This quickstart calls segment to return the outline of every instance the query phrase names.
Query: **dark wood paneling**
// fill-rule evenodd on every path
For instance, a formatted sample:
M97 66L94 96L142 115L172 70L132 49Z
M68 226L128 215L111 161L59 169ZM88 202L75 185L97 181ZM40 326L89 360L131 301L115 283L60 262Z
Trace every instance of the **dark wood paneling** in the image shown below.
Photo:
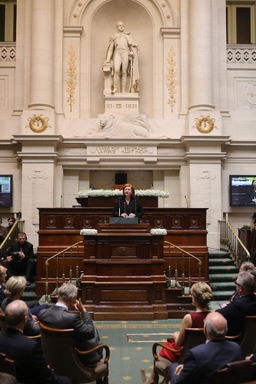
M167 208L147 207L143 204L145 213L140 224L129 227L122 225L113 235L113 225L108 225L108 219L112 213L112 207L46 208L39 208L39 233L37 287L38 298L44 293L45 279L45 260L68 246L84 239L80 234L81 228L95 228L102 233L98 236L86 236L83 244L77 248L77 255L75 260L70 263L69 254L65 256L64 273L68 279L70 268L74 272L78 261L79 270L85 271L83 282L82 298L94 319L120 319L127 320L163 318L170 317L175 311L175 317L179 313L182 318L184 314L179 308L187 307L191 304L181 304L178 298L180 291L176 289L170 296L170 289L167 296L163 274L169 268L174 277L174 270L178 269L178 279L181 280L181 272L183 268L187 281L190 267L190 278L194 281L198 280L198 261L187 257L182 262L182 257L165 243L164 246L159 246L158 236L150 236L149 232L150 228L167 228L167 234L164 239L182 248L196 256L202 263L201 277L208 282L208 256L206 222L206 208ZM49 268L49 289L54 287L54 280L56 276L56 266L51 264ZM138 311L137 304L145 302ZM125 234L121 232L125 227L129 229Z

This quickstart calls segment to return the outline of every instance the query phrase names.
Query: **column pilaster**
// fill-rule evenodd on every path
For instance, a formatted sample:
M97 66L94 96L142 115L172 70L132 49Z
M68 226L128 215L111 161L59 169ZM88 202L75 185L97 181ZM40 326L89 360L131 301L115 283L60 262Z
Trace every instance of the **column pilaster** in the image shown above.
M190 0L190 24L189 28L190 42L190 58L189 62L190 70L190 105L189 109L198 109L211 110L215 108L213 104L212 63L212 31L211 8L211 0Z
M54 1L50 0L32 0L32 27L31 50L31 90L29 108L34 109L54 109L53 101L54 67L54 18L55 12Z

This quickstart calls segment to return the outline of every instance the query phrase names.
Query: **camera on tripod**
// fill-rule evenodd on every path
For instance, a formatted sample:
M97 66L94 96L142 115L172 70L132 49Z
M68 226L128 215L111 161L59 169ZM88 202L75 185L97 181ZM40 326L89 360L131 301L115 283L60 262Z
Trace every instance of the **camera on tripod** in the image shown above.
M20 256L19 252L11 252L12 260L16 262L20 262L22 259Z

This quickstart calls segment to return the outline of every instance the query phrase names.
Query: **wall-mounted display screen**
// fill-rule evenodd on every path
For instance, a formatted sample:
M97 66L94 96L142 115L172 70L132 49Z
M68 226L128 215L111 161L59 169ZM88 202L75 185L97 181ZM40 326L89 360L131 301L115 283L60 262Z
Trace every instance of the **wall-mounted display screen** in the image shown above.
M0 207L12 207L13 187L13 176L11 175L0 175Z
M230 175L230 181L229 185L230 191L230 206L256 206L256 176L250 175L249 176L245 175L241 176L242 175Z

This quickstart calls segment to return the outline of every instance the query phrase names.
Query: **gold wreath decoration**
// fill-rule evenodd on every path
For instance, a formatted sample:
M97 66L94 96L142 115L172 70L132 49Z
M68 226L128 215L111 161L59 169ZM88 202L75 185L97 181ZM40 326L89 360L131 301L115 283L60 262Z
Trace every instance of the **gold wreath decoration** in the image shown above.
M195 128L200 132L206 134L206 133L210 133L214 128L219 129L214 125L215 119L210 117L209 115L205 116L202 116L201 114L200 118L195 118L195 121L196 125L192 127Z
M33 117L29 118L29 127L33 132L38 133L44 132L48 127L50 127L48 123L49 119L49 118L42 115L35 115L34 113Z

